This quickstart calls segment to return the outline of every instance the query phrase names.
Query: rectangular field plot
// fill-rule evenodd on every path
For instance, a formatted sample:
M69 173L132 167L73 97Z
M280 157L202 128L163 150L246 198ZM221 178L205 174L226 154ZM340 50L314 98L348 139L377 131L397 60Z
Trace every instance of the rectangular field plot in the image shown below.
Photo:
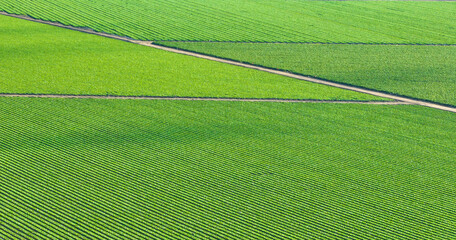
M332 42L355 43L385 43L456 44L456 24L453 19L456 8L456 2L379 1L327 1L273 0L264 1L250 0L117 0L61 0L57 2L46 0L23 1L19 0L0 0L0 11L25 15L46 20L56 21L69 25L87 27L100 31L131 37L136 39L161 40L222 41L261 42Z
M275 44L253 43L195 43L173 42L162 42L163 45L175 47L264 66L286 70L302 74L363 87L456 106L456 46L411 46L389 45L350 45L328 44Z
M111 39L101 37L5 16L0 16L0 47L2 55L0 59L0 93L69 94L96 95L174 96L191 97L269 98L304 99L359 100L380 100L381 98L354 92L311 83L258 71L155 49Z
M124 238L141 239L312 239L376 239L381 238L456 239L456 173L456 118L454 114L415 106L383 106L361 105L164 101L0 98L0 220L0 238L11 239L120 239Z

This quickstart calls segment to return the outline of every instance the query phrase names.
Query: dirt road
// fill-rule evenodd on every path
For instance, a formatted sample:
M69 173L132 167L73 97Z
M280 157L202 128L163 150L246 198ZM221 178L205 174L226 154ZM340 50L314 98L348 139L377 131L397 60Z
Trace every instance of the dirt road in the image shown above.
M237 61L224 59L206 55L162 46L154 44L152 41L147 41L135 40L127 37L123 37L111 34L104 33L85 28L80 28L71 26L67 26L60 23L36 19L26 16L11 14L4 12L0 12L1 15L9 16L27 20L46 24L82 32L129 42L167 51L171 52L205 59L238 66L262 71L293 78L306 81L349 90L372 95L385 98L392 99L399 102L403 102L407 104L419 105L437 109L456 113L456 107L453 107L421 100L419 100L403 96L400 96L360 87L352 86L346 84L333 82L316 78L290 73L285 71L272 69L260 66L238 62Z

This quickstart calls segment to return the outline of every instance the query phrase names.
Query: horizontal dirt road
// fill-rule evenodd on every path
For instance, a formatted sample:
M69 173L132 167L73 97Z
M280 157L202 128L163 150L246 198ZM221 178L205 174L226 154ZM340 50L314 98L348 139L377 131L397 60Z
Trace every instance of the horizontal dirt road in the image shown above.
M155 96L121 96L87 95L76 95L54 94L16 94L0 93L0 97L13 97L36 98L56 98L89 99L129 99L152 100L172 100L195 101L226 101L249 102L290 102L313 103L327 103L358 104L390 105L406 105L409 103L397 101L367 101L345 100L324 100L302 99L287 99L265 98L226 98L204 97L177 97Z
M1 15L9 16L27 20L46 24L77 31L96 35L115 39L133 43L167 51L205 59L238 66L257 70L271 73L301 80L354 91L390 99L401 102L414 105L418 105L427 107L451 112L456 113L456 107L453 107L444 105L397 95L382 92L349 85L341 83L338 83L320 79L287 72L250 64L242 63L237 61L220 58L173 48L157 45L150 41L143 41L101 32L97 32L91 29L67 26L57 22L46 21L32 18L28 16L19 15L6 13L7 12L0 12Z
M359 42L349 43L338 43L316 42L254 42L232 41L202 41L194 40L196 41L190 40L161 40L156 42L161 42L166 43L164 42L185 43L244 43L267 44L273 44L296 45L369 45L392 46L456 46L456 44L421 44L399 43L363 43ZM340 1L346 1L344 0L337 0ZM328 1L326 0L321 0L324 1ZM371 1L375 1L377 0L373 0Z

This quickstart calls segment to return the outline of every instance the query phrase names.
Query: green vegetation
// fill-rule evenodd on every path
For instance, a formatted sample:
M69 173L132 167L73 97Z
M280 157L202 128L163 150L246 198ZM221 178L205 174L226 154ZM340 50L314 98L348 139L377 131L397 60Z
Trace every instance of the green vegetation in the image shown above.
M285 42L346 42L369 43L456 43L456 23L453 19L456 8L456 2L374 1L331 1L271 0L266 1L250 0L124 0L60 0L56 1L42 0L0 0L0 10L12 13L27 15L40 19L56 21L69 25L89 27L95 30L127 36L138 39L161 40L232 41Z
M263 103L239 102L9 98L0 96L0 239L456 239L456 114L417 106L304 103ZM168 0L52 0L0 0L0 10L141 39L215 41L410 43L456 44L455 23L452 18L456 4L451 2L311 2L296 0ZM210 61L12 18L0 16L0 93L120 95L361 100L381 100L376 97ZM456 105L456 95L450 90L456 88L456 46L417 46L233 43L194 43L160 42L172 46L365 87Z
M122 95L179 96L210 97L267 98L372 100L381 98L311 83L258 71L172 53L111 39L96 36L4 16L0 16L0 51L3 56L0 60L0 93L42 93L65 94Z
M172 42L160 42L164 45L175 47L255 64L275 68L287 70L298 73L369 88L452 105L456 105L456 56L456 46L413 46L381 45L348 45L326 44L275 44L253 43L194 43Z
M0 238L11 239L112 239L132 238L137 239L225 239L324 239L377 239L381 238L456 239L456 173L456 114L415 106L377 106L371 105L165 101L0 98L0 184L2 190L0 196Z

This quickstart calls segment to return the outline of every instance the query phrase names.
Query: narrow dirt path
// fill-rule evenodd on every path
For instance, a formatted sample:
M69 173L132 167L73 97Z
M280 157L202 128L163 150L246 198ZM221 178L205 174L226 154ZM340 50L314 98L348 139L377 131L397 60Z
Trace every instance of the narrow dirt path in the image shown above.
M156 42L167 43L165 42L174 43L244 43L267 44L272 44L295 45L358 45L381 46L456 46L456 44L421 44L417 43L413 44L409 43L361 43L363 42L347 43L342 42L340 43L318 42L257 42L229 41L200 41L194 40L196 41L190 40L161 40ZM346 1L344 0L337 0L340 1Z
M358 92L395 100L401 102L408 104L425 106L426 107L442 110L456 113L456 107L453 107L421 100L385 93L379 91L367 89L361 87L351 86L346 84L333 82L316 78L295 74L284 71L239 62L192 52L153 44L153 41L143 41L101 32L97 32L91 29L67 26L57 22L46 21L37 19L27 16L11 14L4 12L0 12L1 15L9 16L27 20L46 24L77 31L96 35L115 39L133 43L167 51L171 52L200 58L238 66L284 76L306 81L325 85Z
M408 103L396 101L367 101L345 100L324 100L302 99L287 99L265 98L226 98L204 97L177 97L155 96L114 96L92 95L77 95L55 94L16 94L0 93L0 97L12 97L35 98L60 98L83 99L131 99L154 100L172 100L195 101L225 101L248 102L289 102L312 103L326 103L357 104L363 104L386 105L407 105Z

